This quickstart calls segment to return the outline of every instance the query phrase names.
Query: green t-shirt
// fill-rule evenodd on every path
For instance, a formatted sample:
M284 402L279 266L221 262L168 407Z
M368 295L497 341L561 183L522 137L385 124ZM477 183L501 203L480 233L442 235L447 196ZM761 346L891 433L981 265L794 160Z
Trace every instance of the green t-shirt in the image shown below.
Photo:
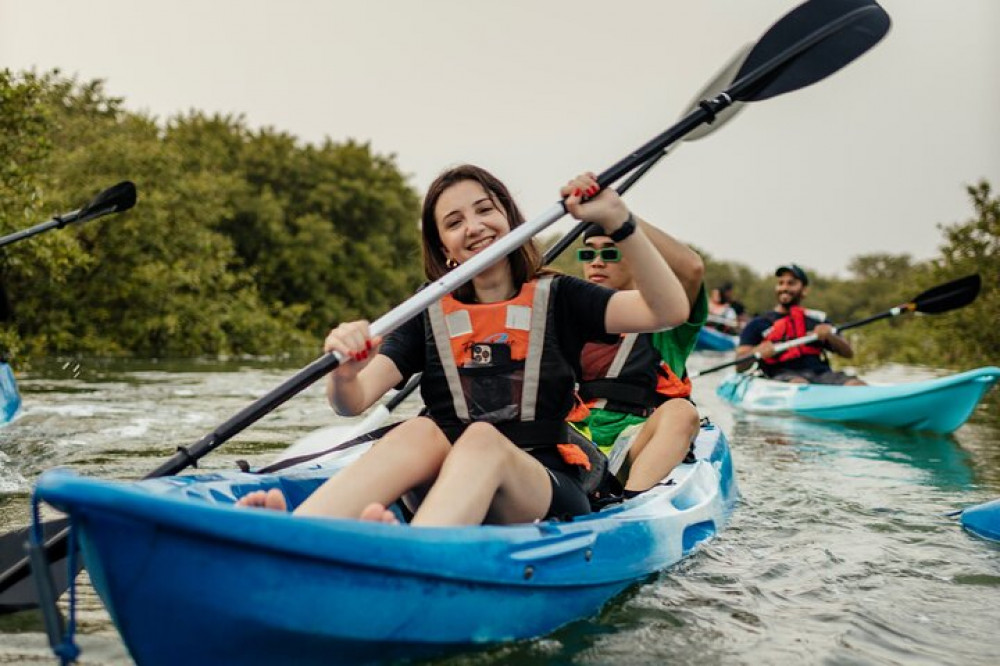
M706 322L708 314L708 298L703 284L691 308L691 314L686 322L672 329L650 334L652 344L659 352L662 359L678 377L683 378L685 373L685 364L694 348L699 332ZM590 415L583 423L589 429L592 440L606 452L612 447L620 432L630 425L644 423L647 418L605 409L592 409Z

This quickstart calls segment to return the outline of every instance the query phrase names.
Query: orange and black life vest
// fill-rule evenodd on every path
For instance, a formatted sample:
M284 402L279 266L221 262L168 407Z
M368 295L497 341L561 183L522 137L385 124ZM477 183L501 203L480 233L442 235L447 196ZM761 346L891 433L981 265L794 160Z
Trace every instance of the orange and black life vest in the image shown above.
M426 311L426 362L421 389L429 414L453 441L470 422L483 421L493 424L513 442L523 448L573 442L566 421L571 418L582 418L574 392L575 377L572 367L559 348L551 305L558 283L551 275L525 283L514 298L502 302L483 304L465 304L448 294ZM559 446L566 462L589 466L573 449Z
M622 335L616 344L589 343L585 346L581 356L583 379L579 388L580 394L589 407L647 416L667 399L691 396L691 383L685 372L683 379L677 376L652 344L651 334L631 334Z
M765 335L763 339L778 343L802 337L808 334L805 310L800 306L792 306L786 316L777 319ZM825 357L824 347L818 343L812 343L791 348L776 356L761 360L766 364L773 365L790 361L805 356L812 356Z

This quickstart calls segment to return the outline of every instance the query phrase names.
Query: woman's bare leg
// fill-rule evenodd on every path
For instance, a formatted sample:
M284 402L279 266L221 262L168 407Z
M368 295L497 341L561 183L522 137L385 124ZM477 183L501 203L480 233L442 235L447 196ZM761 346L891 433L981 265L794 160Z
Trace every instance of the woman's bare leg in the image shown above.
M295 515L357 518L374 503L387 506L413 487L432 481L438 474L451 448L447 438L434 422L424 417L419 417L399 425L387 434L369 451L348 467L332 477L296 508Z
M454 444L435 482L412 520L412 525L435 526L472 525L481 524L489 514L491 521L501 523L529 522L544 517L551 503L552 491L549 475L544 466L505 437L492 425L484 423L472 423Z
M698 411L689 401L681 399L673 399L658 407L643 426L628 453L631 466L625 486L626 490L642 491L650 488L664 479L686 456L693 438L697 436L700 425Z

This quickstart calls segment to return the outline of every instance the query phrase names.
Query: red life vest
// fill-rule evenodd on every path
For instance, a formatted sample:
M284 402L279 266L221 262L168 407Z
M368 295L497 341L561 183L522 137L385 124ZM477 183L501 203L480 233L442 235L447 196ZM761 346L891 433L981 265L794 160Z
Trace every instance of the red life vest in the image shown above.
M763 339L778 343L802 337L808 334L805 311L802 306L791 306L787 315L776 320ZM787 362L800 357L810 355L823 357L825 353L822 345L817 343L804 344L789 349L780 354L770 358L761 359L764 363L772 365Z
M586 417L574 391L575 377L572 367L560 350L551 321L552 294L557 284L550 275L525 283L514 298L496 303L465 304L448 294L426 311L427 359L420 389L430 415L450 437L456 436L470 423L481 420L490 423L521 448L556 445L567 463L590 468L589 458L574 442L566 420Z
M691 381L686 375L680 379L663 360L653 344L650 334L631 334L623 335L616 344L587 343L584 348L581 359L583 378L579 390L581 396L590 408L599 408L647 416L657 407L670 398L687 397L691 395Z

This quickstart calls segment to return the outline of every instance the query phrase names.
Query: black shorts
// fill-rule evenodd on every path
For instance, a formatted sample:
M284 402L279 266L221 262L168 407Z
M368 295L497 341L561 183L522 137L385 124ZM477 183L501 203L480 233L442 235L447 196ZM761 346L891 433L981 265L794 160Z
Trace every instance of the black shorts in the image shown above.
M552 496L549 508L544 518L564 518L591 513L591 507L589 499L580 482L580 474L577 467L565 463L555 447L540 447L527 452L544 466L549 475L552 489Z
M546 443L522 449L534 458L545 468L549 475L552 489L552 497L549 508L544 518L567 518L578 515L582 515L592 512L585 485L586 480L594 481L593 477L578 466L567 463L554 445ZM587 444L594 451L604 459L596 447L571 427L566 426L564 430L570 441L579 445ZM465 429L465 425L441 427L445 434L453 444ZM603 474L606 464L595 472Z
M550 519L554 518L562 519L591 513L591 505L589 499L580 486L570 475L546 468L550 478L553 493L549 508L545 518Z
M842 385L856 378L843 372L830 370L820 371L803 369L801 370L782 370L770 378L774 380L787 382L797 378L805 379L809 384L836 385Z

